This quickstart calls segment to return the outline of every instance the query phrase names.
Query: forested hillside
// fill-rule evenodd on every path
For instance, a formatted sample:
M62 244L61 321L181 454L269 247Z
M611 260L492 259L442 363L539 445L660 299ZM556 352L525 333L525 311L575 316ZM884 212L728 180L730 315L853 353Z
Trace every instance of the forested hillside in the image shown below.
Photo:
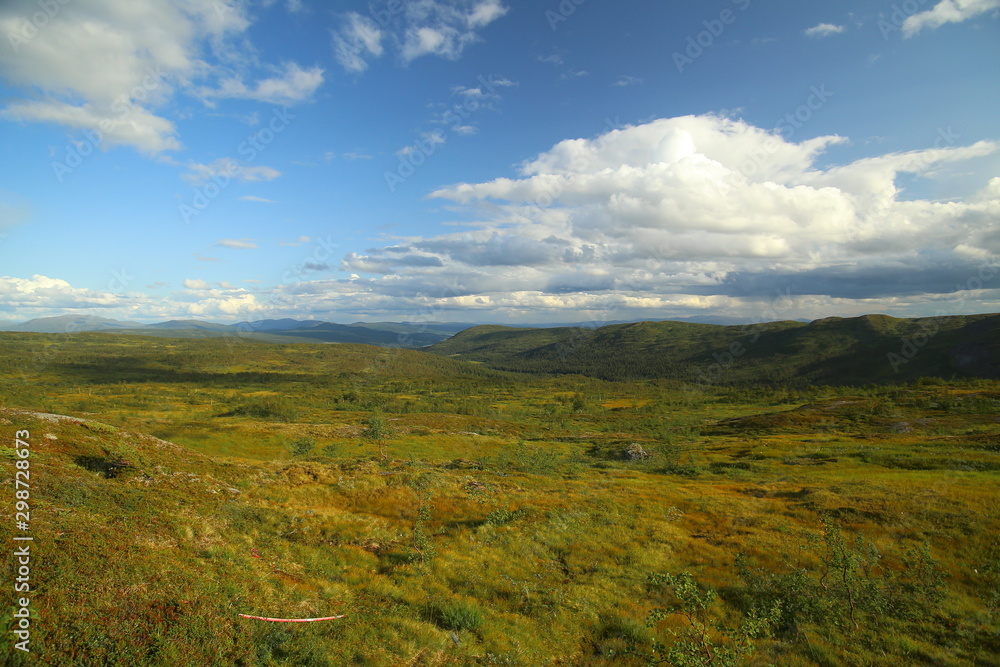
M579 374L608 380L669 379L692 385L768 385L851 384L903 382L923 377L1000 377L1000 314L904 319L875 314L854 318L828 318L808 323L789 321L733 326L671 322L643 322L594 328L522 329L494 326L473 327L429 348L433 353L481 363L500 370L558 374Z

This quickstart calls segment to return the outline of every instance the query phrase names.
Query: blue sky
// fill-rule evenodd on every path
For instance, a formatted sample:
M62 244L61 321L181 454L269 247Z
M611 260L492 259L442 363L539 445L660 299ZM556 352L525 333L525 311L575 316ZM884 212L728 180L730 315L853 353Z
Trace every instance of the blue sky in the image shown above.
M881 313L908 316L1000 311L1000 76L1000 0L809 3L785 1L431 0L322 3L308 0L14 0L0 6L0 321L73 313L142 321L187 318L233 321L286 317L344 322L385 320L526 323L725 316L752 321Z

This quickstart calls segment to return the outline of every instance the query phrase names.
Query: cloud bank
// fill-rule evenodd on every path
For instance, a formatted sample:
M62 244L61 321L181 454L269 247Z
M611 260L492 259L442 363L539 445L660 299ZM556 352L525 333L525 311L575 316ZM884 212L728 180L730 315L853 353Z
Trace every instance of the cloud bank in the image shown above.
M393 238L362 251L349 252L338 262L321 240L300 239L304 260L289 268L277 285L248 290L192 282L165 302L147 304L150 313L174 307L174 315L307 316L342 320L381 319L537 322L662 318L710 314L775 319L882 312L903 316L1000 311L1000 177L990 179L975 193L961 200L935 201L913 197L899 185L900 177L930 179L1000 151L1000 143L991 141L869 156L846 164L825 164L827 150L848 140L830 135L801 141L722 115L672 117L608 130L597 137L566 140L522 163L512 177L446 186L427 195L447 208L462 230L434 235ZM36 283L8 279L6 290L34 296L11 301L31 308L81 298L81 307L132 308L119 315L143 318L143 304L110 295L74 292L71 286L36 277Z

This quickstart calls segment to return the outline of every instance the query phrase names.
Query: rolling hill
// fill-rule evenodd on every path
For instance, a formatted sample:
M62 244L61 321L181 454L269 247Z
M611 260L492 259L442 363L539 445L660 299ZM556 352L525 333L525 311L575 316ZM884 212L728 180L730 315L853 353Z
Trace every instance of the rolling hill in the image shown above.
M0 528L8 571L15 572L15 538L30 537L30 589L0 622L0 650L12 665L222 665L575 665L629 667L664 663L665 641L682 650L673 621L658 616L686 580L712 595L711 618L719 621L719 652L740 646L754 652L752 665L827 664L989 664L998 651L996 510L1000 383L925 381L908 386L719 388L693 395L661 382L607 382L579 375L515 374L429 352L359 345L268 345L238 337L187 339L98 333L64 334L11 332L0 338L0 467L9 489L21 491ZM773 325L753 343L776 370L830 352L828 363L847 363L847 349L905 334L912 323L887 317ZM741 336L723 327L664 322L591 331L611 365L624 353L655 355L669 340L688 357ZM955 339L953 359L973 364L995 342L995 317L940 323L933 340ZM495 343L544 356L503 327L489 327L478 334ZM763 609L774 632L754 639L740 632ZM31 655L11 648L23 617L31 634ZM922 341L909 366L933 359L931 340ZM534 332L552 346L575 330ZM275 624L260 619L332 619L328 622Z
M906 381L926 376L951 377L1000 377L1000 314L904 319L872 314L855 318L826 318L808 323L785 321L751 325L729 326L680 322L644 322L606 326L595 329L575 328L525 329L497 326L475 326L429 348L428 352L481 363L500 370L557 374L577 374L609 380L668 379L698 385L788 384L792 385L889 383Z
M237 337L257 342L276 343L353 343L390 347L419 348L429 346L473 325L464 323L366 322L343 324L315 320L271 319L227 324L187 319L146 324L91 316L64 315L53 317L38 318L24 322L0 322L0 331L14 331L36 333L64 333L109 332L175 338Z

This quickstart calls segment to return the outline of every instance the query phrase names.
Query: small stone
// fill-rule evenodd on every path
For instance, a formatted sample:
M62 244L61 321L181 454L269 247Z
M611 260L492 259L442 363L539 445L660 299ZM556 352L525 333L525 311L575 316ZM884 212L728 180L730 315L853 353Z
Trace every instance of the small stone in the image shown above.
M632 461L641 460L649 457L649 454L637 443L632 443L624 450L624 459Z

